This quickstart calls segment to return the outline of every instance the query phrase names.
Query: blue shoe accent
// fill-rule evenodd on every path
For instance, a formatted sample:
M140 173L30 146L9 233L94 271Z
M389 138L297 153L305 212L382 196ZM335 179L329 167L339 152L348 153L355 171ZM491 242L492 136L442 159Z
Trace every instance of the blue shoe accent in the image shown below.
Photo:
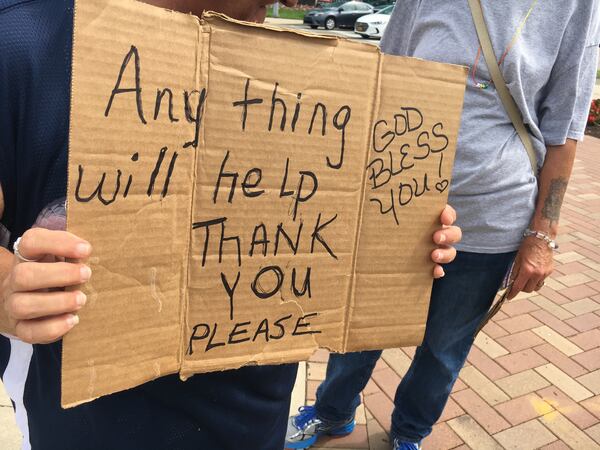
M394 443L393 450L421 450L420 442L409 442L399 441L398 439L394 439Z
M317 417L315 406L304 406L299 409L298 414L289 420L285 446L286 449L306 449L315 444L319 437L324 435L335 436L344 436L349 434L355 429L355 422L354 418L344 422L328 422Z
M285 447L285 449L294 449L292 450L301 449L306 449L313 445L317 440L319 436L320 435L315 435L311 437L299 442L286 442Z
M336 428L333 429L326 433L327 435L334 436L344 436L349 434L354 431L355 426L355 422L353 419L353 421L343 426Z
M300 429L304 429L307 425L310 422L316 418L316 410L314 406L307 405L299 407L299 414L294 417L294 425Z

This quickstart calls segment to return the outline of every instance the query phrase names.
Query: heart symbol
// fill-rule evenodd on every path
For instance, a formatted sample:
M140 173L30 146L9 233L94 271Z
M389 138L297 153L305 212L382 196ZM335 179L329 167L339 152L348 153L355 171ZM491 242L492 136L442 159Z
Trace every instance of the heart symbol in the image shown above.
M435 186L438 191L438 192L442 193L443 192L447 189L449 185L449 181L445 179L437 183L436 184Z

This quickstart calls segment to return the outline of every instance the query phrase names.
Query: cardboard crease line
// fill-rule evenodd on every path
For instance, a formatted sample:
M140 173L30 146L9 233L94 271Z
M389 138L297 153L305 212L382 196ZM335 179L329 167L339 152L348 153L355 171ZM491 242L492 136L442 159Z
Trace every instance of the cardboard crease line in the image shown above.
M186 257L187 263L183 265L184 274L182 276L180 298L180 328L178 360L179 373L183 365L186 346L185 342L186 330L189 325L188 320L189 299L190 269L192 262L192 236L194 231L192 227L195 196L195 188L197 176L197 165L199 157L199 151L197 149L190 149L193 153L192 187L191 192L188 211L188 221L189 227ZM205 86L208 92L208 61L206 67L206 75L201 79L201 72L205 57L204 50L206 49L208 58L210 48L205 49L210 46L210 33L205 33L202 22L196 16L196 29L197 33L196 40L197 44L195 48L195 62L194 66L195 70L194 80L196 90L200 92L201 82L206 81ZM205 147L205 121L202 120L199 136L198 146ZM203 118L206 113L207 107L207 102L203 107ZM208 45L202 45L204 39L208 39Z
M380 88L382 73L383 55L378 49L377 72L377 78L375 84L371 105L371 110L369 126L369 130L367 134L367 147L361 173L361 195L359 203L359 211L357 215L357 220L355 236L354 240L355 246L352 258L351 288L350 288L346 305L344 329L344 333L342 341L343 350L345 353L347 346L350 326L351 314L354 308L357 277L356 269L360 244L360 240L364 210L364 205L367 189L366 180L367 172L365 169L371 153L371 147L370 143L372 139L373 127L379 109L380 101Z

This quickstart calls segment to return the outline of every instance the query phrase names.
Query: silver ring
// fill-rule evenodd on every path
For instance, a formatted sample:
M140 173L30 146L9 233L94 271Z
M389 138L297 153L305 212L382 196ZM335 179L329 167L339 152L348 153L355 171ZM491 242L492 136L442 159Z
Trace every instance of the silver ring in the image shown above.
M13 245L13 249L15 257L23 262L35 262L40 261L37 259L30 259L26 258L20 254L19 249L19 245L22 237L18 237L20 238L17 238Z
M538 290L545 286L545 280L543 280L536 286L536 290Z

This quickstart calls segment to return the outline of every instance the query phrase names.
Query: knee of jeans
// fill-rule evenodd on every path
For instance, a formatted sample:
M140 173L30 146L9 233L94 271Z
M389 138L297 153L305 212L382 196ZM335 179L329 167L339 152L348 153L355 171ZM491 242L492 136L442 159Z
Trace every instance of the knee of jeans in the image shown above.
M445 322L428 323L424 340L435 352L446 352L459 351L465 348L469 348L473 342L475 332L486 312L482 313L468 319L450 319Z
M421 351L430 353L433 358L441 368L445 369L449 373L453 374L460 370L464 364L473 342L473 338L466 338L458 341L448 342L438 342L439 345L435 345L437 342L425 341L419 350Z

